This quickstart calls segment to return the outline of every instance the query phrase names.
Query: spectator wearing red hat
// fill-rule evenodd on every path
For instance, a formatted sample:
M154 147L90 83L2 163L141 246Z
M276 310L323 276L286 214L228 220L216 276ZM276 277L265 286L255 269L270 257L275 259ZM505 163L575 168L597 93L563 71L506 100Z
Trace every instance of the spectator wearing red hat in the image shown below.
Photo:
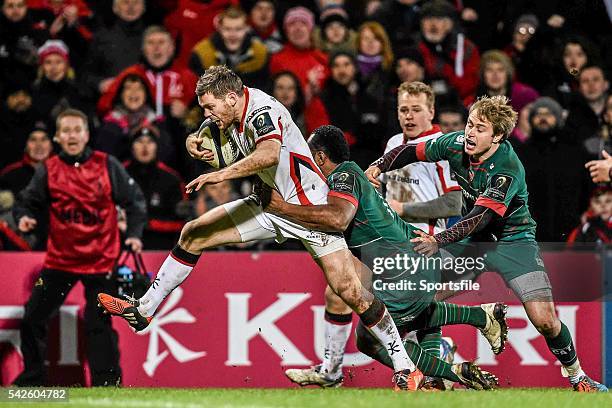
M86 111L81 93L74 80L74 73L70 66L69 55L69 50L64 42L60 40L47 40L38 51L40 70L40 75L33 85L32 98L32 104L38 117L45 121L52 130L56 117L63 111L69 108L79 108Z
M289 9L285 15L283 25L287 39L288 40L282 51L272 56L270 64L270 71L272 75L282 71L289 71L294 73L299 79L308 103L313 96L317 95L329 75L327 54L314 48L312 36L315 21L314 14L306 8L300 6Z
M116 77L106 93L104 93L98 102L98 113L103 116L112 109L114 100L125 77L130 74L140 75L146 82L153 97L155 114L159 116L163 115L169 118L182 119L185 115L188 107L194 99L197 77L188 69L183 67L174 59L175 51L175 44L170 34L163 26L150 26L144 31L142 48L143 58L141 63L128 67Z
M214 20L217 15L231 5L238 6L238 0L210 0L206 1L198 0L178 0L178 4L175 10L165 18L164 23L174 40L179 45L176 58L176 67L187 68L192 50L196 43L212 34L215 30L214 25Z

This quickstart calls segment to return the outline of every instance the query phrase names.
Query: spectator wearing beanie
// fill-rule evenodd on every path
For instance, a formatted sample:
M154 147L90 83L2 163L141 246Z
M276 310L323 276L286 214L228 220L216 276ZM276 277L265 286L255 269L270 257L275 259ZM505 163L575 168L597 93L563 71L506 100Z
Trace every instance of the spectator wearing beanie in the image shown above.
M276 2L273 0L254 0L249 12L249 23L252 28L253 35L261 41L266 47L270 55L274 54L283 49L283 40L282 35L276 24Z
M320 20L319 28L315 29L314 36L314 42L316 48L330 54L337 51L344 51L356 54L357 50L356 43L356 38L357 34L350 28L349 21L349 17L346 11L340 5L331 5L324 9L320 15L319 22Z
M503 51L511 58L514 66L518 68L522 66L522 61L523 55L528 43L535 34L539 26L539 21L535 15L531 14L524 14L519 17L514 26L511 43L505 47Z
M178 238L184 222L184 212L181 207L186 199L184 184L178 173L157 159L157 155L160 148L158 131L155 127L149 126L137 130L131 138L131 159L123 164L127 171L141 189L146 199L148 220L143 233L143 244L149 249L168 249L172 247Z
M525 144L516 145L516 150L524 166L527 185L529 186L529 205L533 218L538 224L536 239L541 242L561 242L566 240L569 233L578 224L580 215L585 210L590 186L588 174L584 169L586 157L581 145L563 127L563 110L559 103L548 97L541 97L532 104L529 115L531 134Z
M70 67L69 50L62 40L48 40L39 48L38 53L40 69L38 78L33 85L32 96L32 102L37 117L45 121L53 133L56 115L69 108L78 108L87 111L79 89L74 80L74 73Z
M405 46L412 46L416 44L414 36L414 32L418 32L421 5L422 1L405 1L390 0L383 1L381 6L377 9L371 17L371 19L383 24L389 34L392 43L394 47Z
M270 71L272 75L282 71L289 71L294 73L299 79L308 104L312 98L318 94L329 75L328 67L328 58L325 53L313 47L312 34L315 22L313 13L305 7L300 6L289 9L285 15L283 23L283 27L288 41L284 46L283 50L272 56L270 64Z
M478 79L480 56L477 48L459 29L454 7L444 0L432 0L424 5L421 10L421 39L418 46L424 58L427 78L431 81L436 96L451 93L450 88L454 88L461 99L465 98L474 93L478 83Z

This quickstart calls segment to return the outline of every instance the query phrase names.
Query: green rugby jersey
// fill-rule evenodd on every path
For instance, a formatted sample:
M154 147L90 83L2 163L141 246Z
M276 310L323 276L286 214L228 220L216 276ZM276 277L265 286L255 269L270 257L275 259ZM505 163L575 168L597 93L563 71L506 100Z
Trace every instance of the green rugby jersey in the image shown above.
M435 266L407 262L426 259L412 250L413 244L408 241L417 235L413 233L416 229L400 218L370 183L362 170L356 163L348 161L340 164L328 177L329 195L343 198L349 201L357 208L355 216L344 234L348 246L356 257L372 270L372 291L384 303L395 318L412 319L428 306L436 292L420 290L420 282L430 283L439 281L439 269ZM403 284L410 281L413 286L410 290L404 286L384 286ZM401 259L398 264L389 260ZM391 263L386 265L385 260Z
M514 241L518 239L535 239L536 222L531 218L528 207L528 194L525 179L525 171L523 166L510 143L506 140L502 142L497 150L489 159L476 163L471 162L464 152L464 131L451 133L417 145L417 155L420 160L434 161L447 160L462 190L463 198L463 215L467 214L476 205L487 207L496 212L501 218L493 221L486 231L492 233L501 241Z
M396 212L392 210L376 189L371 185L361 168L355 162L347 161L338 165L328 177L327 182L330 190L329 195L344 198L351 202L357 209L355 216L349 227L344 234L349 248L357 248L378 241L383 241L389 244L407 245L410 239L417 236L412 232L416 229L401 219Z

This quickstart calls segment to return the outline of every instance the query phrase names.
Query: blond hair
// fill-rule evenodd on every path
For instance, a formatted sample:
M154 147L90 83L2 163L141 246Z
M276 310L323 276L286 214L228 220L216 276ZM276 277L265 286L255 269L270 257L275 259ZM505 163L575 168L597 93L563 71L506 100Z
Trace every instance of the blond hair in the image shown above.
M431 87L424 83L417 81L412 82L403 82L399 87L397 92L398 98L404 93L408 93L409 95L416 96L423 94L426 96L427 104L430 109L433 109L435 104L435 95Z
M469 111L470 115L472 112L477 110L477 115L479 119L486 120L492 124L494 136L501 134L503 139L507 139L517 123L518 114L509 104L510 99L507 97L502 95L490 96L482 96L470 107Z
M502 64L509 78L512 79L514 72L514 66L510 58L503 51L497 50L490 50L481 55L480 66L480 73L482 78L484 76L484 72L488 64L494 63L498 63Z
M359 28L358 33L356 40L356 48L360 51L360 43L363 30L367 28L371 31L376 39L381 42L382 46L381 55L383 59L382 64L382 68L386 71L390 69L394 61L394 55L392 49L391 43L387 34L384 28L380 23L372 21L363 23Z
M245 20L247 19L247 15L241 8L234 6L230 6L219 14L218 19L218 24L221 24L224 18L235 19L244 18Z
M225 65L210 66L198 80L195 91L197 96L201 96L207 93L211 94L216 98L221 99L231 92L235 92L239 96L243 96L243 82L239 76Z
M80 110L72 108L68 108L57 115L56 120L56 129L59 131L61 120L66 117L76 117L80 118L83 122L85 130L88 130L88 118L86 114Z

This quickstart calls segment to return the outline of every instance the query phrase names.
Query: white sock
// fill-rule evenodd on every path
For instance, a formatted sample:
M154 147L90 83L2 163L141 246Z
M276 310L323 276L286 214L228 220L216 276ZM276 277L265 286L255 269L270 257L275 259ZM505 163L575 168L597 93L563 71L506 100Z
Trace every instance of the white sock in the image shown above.
M153 282L148 290L139 300L138 310L143 316L148 317L153 316L156 310L165 298L168 295L179 285L185 280L192 270L193 266L186 265L176 260L172 255L168 255L158 272Z
M579 360L577 359L573 365L569 366L562 366L563 368L562 372L568 376L571 383L573 384L578 382L581 377L585 375L585 374L581 367Z
M325 320L325 350L321 368L321 373L327 373L330 377L335 379L341 375L342 365L346 344L349 338L352 326L351 322L344 324L336 323Z
M394 372L402 371L407 369L413 372L416 368L415 363L411 360L406 351L396 326L391 317L386 307L382 318L374 325L369 328L370 332L377 338L382 345L384 345L392 361Z

